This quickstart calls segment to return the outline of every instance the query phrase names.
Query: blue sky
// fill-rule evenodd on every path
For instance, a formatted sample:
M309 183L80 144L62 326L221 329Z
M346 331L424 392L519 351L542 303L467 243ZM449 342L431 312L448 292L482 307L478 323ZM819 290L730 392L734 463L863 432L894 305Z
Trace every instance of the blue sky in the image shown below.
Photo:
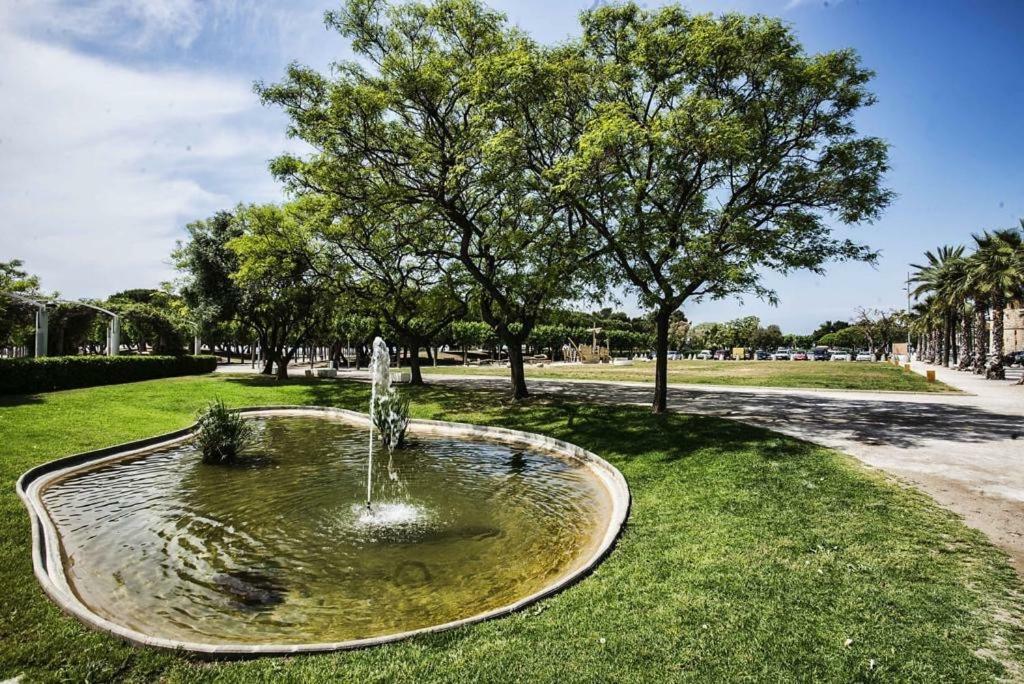
M19 258L50 287L69 297L102 296L126 287L153 286L174 276L167 256L185 223L241 201L275 201L282 195L266 170L266 161L282 151L301 149L284 137L285 117L260 105L250 88L255 80L277 81L290 60L325 68L332 60L349 57L342 39L322 27L322 13L337 3L314 0L263 2L248 0L4 0L0 12L0 259ZM754 300L695 303L685 309L691 320L719 320L752 313L793 332L807 332L823 319L849 318L856 307L904 306L907 265L938 244L966 242L974 230L1013 226L1024 213L1024 22L1024 2L836 0L707 1L682 3L691 10L760 12L784 17L812 52L853 46L877 75L873 88L880 101L858 119L862 131L886 138L892 145L889 184L900 196L879 222L851 232L883 253L879 266L834 265L824 277L805 274L768 278L782 298L777 309ZM540 41L560 41L576 32L576 14L595 0L492 0L491 4Z

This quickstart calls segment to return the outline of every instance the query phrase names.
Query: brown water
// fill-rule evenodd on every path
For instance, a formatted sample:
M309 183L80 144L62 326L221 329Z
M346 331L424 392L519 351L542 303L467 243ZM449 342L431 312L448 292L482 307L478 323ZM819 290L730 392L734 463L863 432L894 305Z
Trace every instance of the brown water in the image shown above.
M596 550L608 522L611 499L589 468L544 453L498 444L412 436L408 449L397 452L389 471L387 455L377 455L375 505L371 514L364 509L367 432L326 418L276 417L258 420L260 438L252 464L241 468L204 465L190 443L68 477L47 488L42 498L59 530L73 590L92 610L114 622L156 636L208 643L324 643L389 634L453 621L513 603L578 568Z

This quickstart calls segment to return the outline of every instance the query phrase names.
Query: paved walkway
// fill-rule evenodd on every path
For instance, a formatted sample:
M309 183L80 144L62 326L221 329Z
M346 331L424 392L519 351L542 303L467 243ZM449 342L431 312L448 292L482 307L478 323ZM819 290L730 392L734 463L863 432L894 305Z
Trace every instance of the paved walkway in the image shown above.
M1018 572L1024 575L1024 386L988 381L974 375L928 366L937 371L938 379L968 393L955 395L678 385L669 388L669 402L671 410L732 418L844 451L865 463L892 474L930 494L941 505L957 513L1009 553ZM595 402L650 404L651 384L530 379L530 391L535 395L551 395ZM426 381L462 386L508 388L508 377L477 377L431 374ZM366 373L345 372L342 377L365 378ZM926 366L915 363L915 370L922 373Z

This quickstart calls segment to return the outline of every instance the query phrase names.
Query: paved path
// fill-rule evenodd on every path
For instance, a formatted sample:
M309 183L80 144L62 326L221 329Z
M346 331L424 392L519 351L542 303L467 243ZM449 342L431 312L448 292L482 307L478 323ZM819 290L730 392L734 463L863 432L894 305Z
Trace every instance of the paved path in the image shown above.
M869 465L889 472L929 493L940 504L957 513L1009 553L1018 572L1024 575L1024 386L988 381L974 375L928 366L937 371L938 379L970 394L957 395L680 385L669 387L669 402L671 410L732 418L844 451ZM650 404L651 384L537 379L530 379L530 392L596 402ZM430 374L426 381L469 387L508 388L508 377L480 377ZM344 372L342 377L365 378L365 373ZM915 371L924 372L924 364L915 364Z

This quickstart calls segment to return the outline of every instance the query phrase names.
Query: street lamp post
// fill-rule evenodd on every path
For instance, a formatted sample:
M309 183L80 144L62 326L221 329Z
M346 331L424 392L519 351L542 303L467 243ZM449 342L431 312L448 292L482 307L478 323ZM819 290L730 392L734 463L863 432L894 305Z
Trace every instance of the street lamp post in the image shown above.
M911 275L908 270L906 283L907 301L907 362L911 360L910 352L911 346L911 329L910 325L911 315Z

